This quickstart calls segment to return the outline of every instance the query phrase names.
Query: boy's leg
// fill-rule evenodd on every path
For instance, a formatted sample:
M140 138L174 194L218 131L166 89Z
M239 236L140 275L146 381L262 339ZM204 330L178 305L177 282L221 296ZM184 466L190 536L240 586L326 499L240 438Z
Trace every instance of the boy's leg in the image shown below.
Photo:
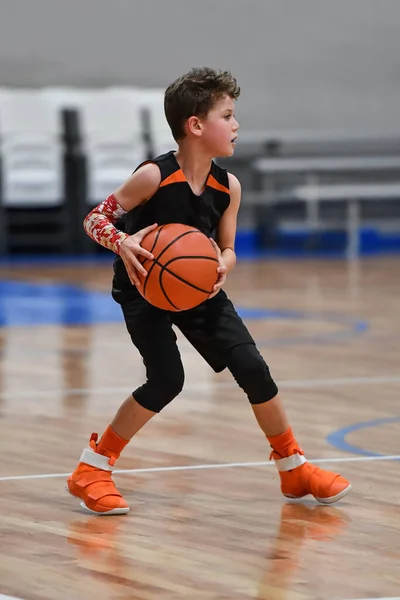
M289 497L301 497L307 494L313 494L321 503L332 503L344 496L351 488L350 483L338 474L325 471L308 463L289 426L283 406L278 394L278 389L270 374L269 369L256 347L253 338L223 290L214 297L193 310L174 314L173 318L176 325L217 373L228 367L239 385L247 394L258 422L269 441L272 448L272 456L280 474L282 492Z
M157 413L141 406L136 400L133 394L127 398L119 408L110 425L111 429L121 438L128 441ZM103 433L102 440L105 438Z
M184 381L184 374L176 339L168 314L153 307L140 297L122 306L127 328L134 344L142 356L146 369L147 381L124 401L97 444L97 434L92 434L89 446L82 452L81 459L77 468L68 479L68 489L74 495L82 499L82 506L90 512L97 514L123 514L129 511L129 507L116 488L111 476L115 462L128 442L148 421L181 392Z
M240 387L246 392L259 425L265 434L272 448L271 456L274 460L280 474L282 494L291 498L298 498L311 494L321 503L328 504L336 502L350 491L351 485L347 480L338 474L321 469L307 462L301 449L294 436L290 427L275 383L272 379L268 367L254 344L241 344L230 349L227 356L227 365Z

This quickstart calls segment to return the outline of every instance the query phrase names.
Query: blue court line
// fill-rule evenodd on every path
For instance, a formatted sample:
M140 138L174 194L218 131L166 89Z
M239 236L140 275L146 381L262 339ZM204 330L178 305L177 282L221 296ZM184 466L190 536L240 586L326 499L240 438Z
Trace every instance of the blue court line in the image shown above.
M326 441L335 448L341 451L347 452L358 455L376 457L384 456L383 454L371 452L363 448L348 443L346 439L347 435L355 431L369 428L378 427L382 425L394 423L400 421L400 416L392 417L357 423L337 430L327 436Z
M264 346L280 346L309 343L320 344L339 342L356 336L366 332L369 327L368 321L362 320L344 315L331 313L321 313L289 310L285 311L281 310L267 310L253 309L238 307L238 312L242 318L254 319L259 318L267 319L294 320L300 320L312 323L332 323L339 327L337 331L330 332L314 333L307 335L276 338L256 339L257 344Z
M113 253L104 251L97 254L79 255L35 254L20 254L4 256L0 258L0 267L21 266L30 266L34 265L41 266L55 266L66 267L84 265L108 265L112 267L115 255Z
M122 313L120 307L112 299L110 293L87 289L64 283L45 283L11 280L0 280L0 326L29 326L54 324L59 325L88 325L98 323L122 322ZM275 346L311 343L330 343L347 339L364 332L368 329L368 322L344 315L337 314L238 306L237 310L242 318L252 320L298 320L310 323L333 324L336 331L306 334L299 336L257 339L257 343L264 346Z

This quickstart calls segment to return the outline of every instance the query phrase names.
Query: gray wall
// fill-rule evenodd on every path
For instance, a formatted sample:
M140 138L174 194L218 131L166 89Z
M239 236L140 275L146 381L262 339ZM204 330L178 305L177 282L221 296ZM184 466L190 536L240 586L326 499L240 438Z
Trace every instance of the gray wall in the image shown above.
M116 84L165 85L192 65L208 65L230 68L238 78L243 90L237 113L243 128L329 129L336 130L358 129L379 130L400 129L400 0L0 0L0 85L38 85L77 84L82 86Z

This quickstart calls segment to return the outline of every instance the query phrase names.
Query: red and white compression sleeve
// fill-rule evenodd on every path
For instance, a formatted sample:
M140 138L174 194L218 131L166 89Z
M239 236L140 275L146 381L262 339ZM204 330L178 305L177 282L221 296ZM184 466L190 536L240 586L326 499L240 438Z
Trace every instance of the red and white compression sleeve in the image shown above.
M113 194L103 202L94 208L86 217L83 224L86 232L94 241L118 254L122 243L129 235L117 229L113 224L128 212L119 205Z

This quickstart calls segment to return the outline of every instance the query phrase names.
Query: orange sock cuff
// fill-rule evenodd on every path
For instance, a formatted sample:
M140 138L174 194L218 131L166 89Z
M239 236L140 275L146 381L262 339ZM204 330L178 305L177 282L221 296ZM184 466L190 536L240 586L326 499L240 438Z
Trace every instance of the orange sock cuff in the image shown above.
M129 441L122 438L115 433L111 427L111 425L109 425L103 434L97 446L97 452L104 455L108 456L118 458L120 454Z
M297 442L293 434L291 427L289 427L286 431L278 435L272 436L266 436L271 446L276 452L282 456L284 456L287 454L287 450Z

